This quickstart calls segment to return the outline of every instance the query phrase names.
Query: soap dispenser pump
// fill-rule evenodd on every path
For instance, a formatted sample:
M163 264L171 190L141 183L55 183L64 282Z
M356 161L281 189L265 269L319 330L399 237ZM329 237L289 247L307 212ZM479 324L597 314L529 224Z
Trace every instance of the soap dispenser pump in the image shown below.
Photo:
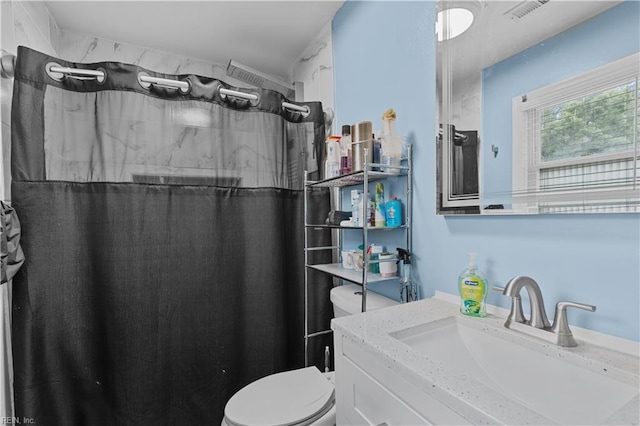
M469 262L467 267L460 275L458 279L458 287L461 299L460 312L463 314L478 317L486 317L486 308L485 303L488 289L487 282L483 275L477 268L475 253L469 253Z

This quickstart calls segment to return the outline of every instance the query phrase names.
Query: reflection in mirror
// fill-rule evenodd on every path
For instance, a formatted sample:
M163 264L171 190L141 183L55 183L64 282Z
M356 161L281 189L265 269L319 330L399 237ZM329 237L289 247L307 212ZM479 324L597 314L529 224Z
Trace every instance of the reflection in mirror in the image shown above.
M437 172L439 176L447 176L444 180L439 182L438 201L439 212L448 212L452 214L479 214L479 177L478 164L479 146L478 131L457 130L454 125L449 125L447 129L440 128L437 140Z
M640 19L640 1L527 0L521 1L444 0L438 3L438 12L451 8L466 8L474 14L470 28L455 37L447 38L456 24L439 12L437 57L438 115L439 133L436 137L438 156L438 213L510 214L640 212L640 117L639 113L640 41L638 26ZM472 159L457 154L456 135L477 132L476 141L479 195L460 193L458 189L473 186L473 171L464 168Z

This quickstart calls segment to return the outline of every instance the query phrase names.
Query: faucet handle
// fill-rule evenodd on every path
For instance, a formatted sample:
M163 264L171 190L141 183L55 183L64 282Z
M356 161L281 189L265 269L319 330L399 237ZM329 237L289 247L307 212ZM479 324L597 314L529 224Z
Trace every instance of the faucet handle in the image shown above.
M570 307L577 308L593 312L596 311L596 307L597 306L573 302L558 302L556 305L556 309L553 324L551 327L552 332L558 335L558 341L561 346L573 347L577 345L568 324L567 313L566 308Z
M576 302L565 301L563 302L558 302L556 306L556 309L564 310L568 307L572 307L594 312L596 311L596 306L587 304L578 303Z
M503 293L504 291L504 287L494 286L493 285L492 290L496 291L501 292Z

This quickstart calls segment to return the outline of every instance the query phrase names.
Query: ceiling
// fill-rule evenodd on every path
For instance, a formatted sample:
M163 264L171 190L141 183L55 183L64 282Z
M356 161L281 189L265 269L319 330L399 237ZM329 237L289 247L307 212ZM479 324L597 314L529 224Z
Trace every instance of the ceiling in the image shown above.
M75 1L51 0L45 2L61 29L89 34L119 42L128 43L222 64L228 63L230 59L285 81L292 66L343 4L345 0L286 0L282 1L260 0L202 0L196 1L136 0L120 1L80 0ZM473 26L458 38L438 44L451 48L452 67L455 79L478 75L481 70L545 39L577 24L621 2L616 0L475 0L444 0L448 6L461 5L474 9L477 13ZM515 18L509 11L515 7L538 3L545 4L520 18Z
M75 31L117 41L174 53L193 58L225 64L232 59L242 64L284 80L293 65L345 1L324 0L252 1L232 0L178 1L45 1L51 13L61 29Z
M449 6L464 5L475 12L475 20L469 30L458 37L451 40L439 43L438 58L441 59L441 50L444 46L450 49L452 78L458 80L480 75L481 70L488 67L566 30L622 2L615 0L551 0L547 2L539 0L462 0L445 0ZM513 12L525 11L527 7L533 10L521 17L516 16ZM440 74L441 67L437 67Z

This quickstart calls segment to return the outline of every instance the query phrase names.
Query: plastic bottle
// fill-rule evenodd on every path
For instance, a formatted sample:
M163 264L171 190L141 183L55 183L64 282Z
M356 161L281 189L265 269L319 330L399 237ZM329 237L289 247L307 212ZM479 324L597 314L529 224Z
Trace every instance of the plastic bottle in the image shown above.
M386 227L398 227L402 225L402 206L400 200L394 196L391 200L386 203Z
M486 317L486 309L485 302L488 289L487 282L482 273L477 269L476 262L476 253L469 253L469 263L466 269L460 275L458 279L458 284L461 300L460 312L463 314L478 317Z
M383 114L382 118L383 124L381 156L381 163L391 165L400 165L402 154L403 141L402 136L395 132L395 127L396 113L391 107ZM383 171L394 173L398 173L400 169L387 167Z
M377 138L373 137L373 163L380 164L382 160L381 155L382 157L382 143L380 138ZM375 171L380 171L380 167L373 167L372 170Z
M363 214L362 215L361 199L361 195L362 195L359 191L355 189L351 191L351 201L352 217L351 221L353 226L360 227L358 226L363 226L362 220Z
M326 140L326 155L325 160L324 175L325 179L340 176L340 170L340 136L329 136Z
M370 199L368 200L367 209L367 222L369 227L375 227L376 225L376 206L375 201L374 199Z
M351 173L351 141L352 143L351 134L351 125L342 125L342 136L340 140L341 151L340 164L340 175Z
M375 188L375 227L386 227L386 212L384 194L384 187L381 182L377 182Z

